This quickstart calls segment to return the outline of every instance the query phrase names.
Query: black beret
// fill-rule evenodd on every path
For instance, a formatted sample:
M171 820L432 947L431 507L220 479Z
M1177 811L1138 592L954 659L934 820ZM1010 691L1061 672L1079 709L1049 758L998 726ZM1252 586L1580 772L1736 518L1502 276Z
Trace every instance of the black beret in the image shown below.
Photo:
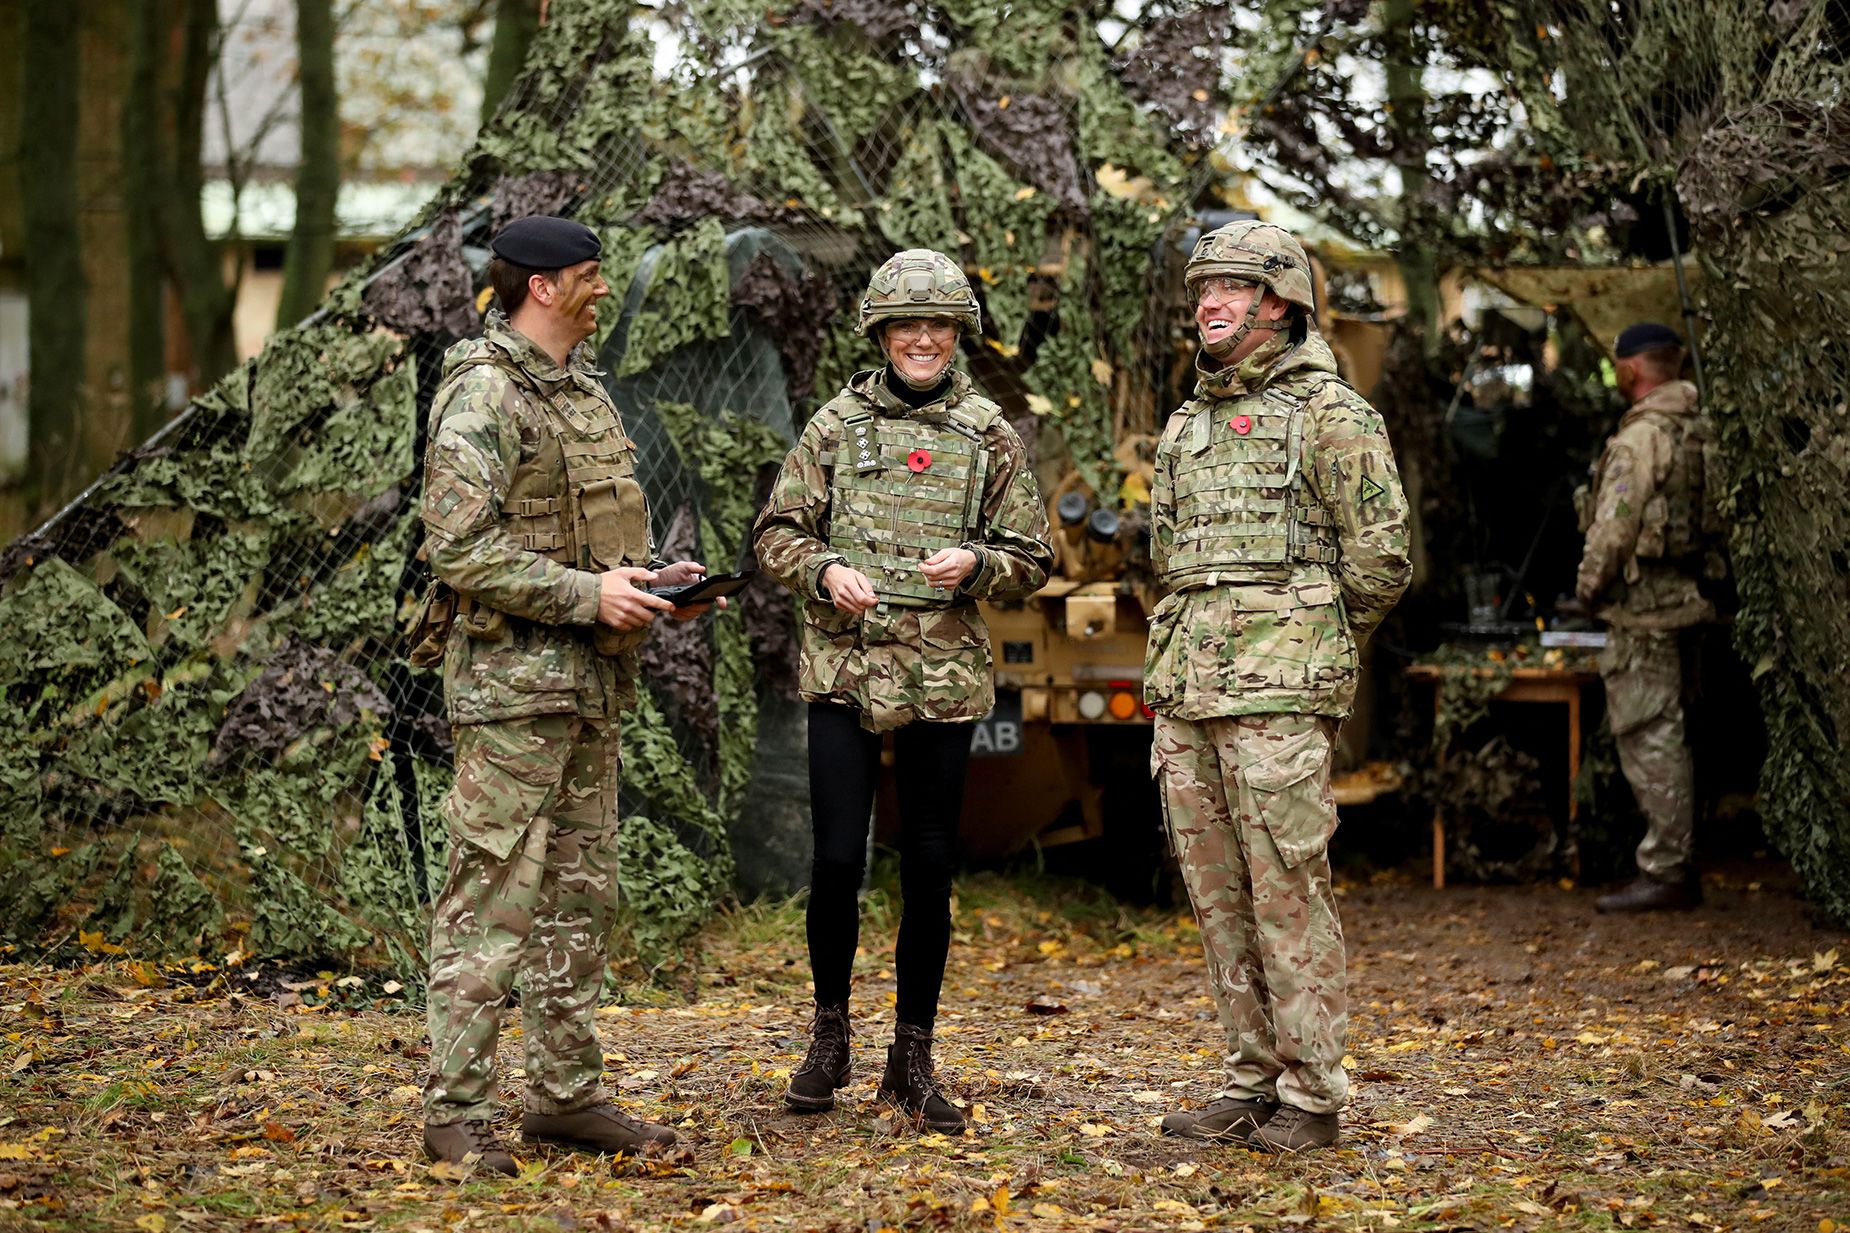
M581 223L569 219L541 215L521 218L508 223L491 241L491 250L495 256L519 266L543 270L560 269L601 257L601 243L596 233Z
M1652 322L1643 322L1630 325L1618 335L1615 347L1616 358L1627 358L1648 350L1668 347L1681 348L1684 342L1677 333L1665 325Z

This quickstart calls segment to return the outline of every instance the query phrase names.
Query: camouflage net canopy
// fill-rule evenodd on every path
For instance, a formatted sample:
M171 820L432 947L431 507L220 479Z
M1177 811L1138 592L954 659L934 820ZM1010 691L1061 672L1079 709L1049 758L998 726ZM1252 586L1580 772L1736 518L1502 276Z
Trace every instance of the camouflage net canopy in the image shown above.
M1501 20L1482 25L1486 59L1504 66L1536 136L1565 175L1614 190L1653 183L1673 209L1702 270L1701 319L1693 331L1728 462L1724 499L1741 607L1734 638L1757 683L1769 730L1760 802L1769 834L1800 871L1815 907L1839 924L1850 924L1850 645L1850 279L1850 10L1836 0L1785 0L1763 5L1718 4L1708 0L1547 0L1539 4L1495 6Z
M872 267L897 248L933 246L965 261L982 294L987 334L965 346L976 380L1022 427L1044 472L1075 467L1096 492L1116 492L1112 441L1154 425L1158 381L1188 348L1153 302L1194 172L1212 140L1221 64L1195 37L1201 14L1152 5L1129 27L1101 4L877 4L861 0L699 1L648 10L615 0L554 0L522 78L455 178L408 234L57 517L9 549L0 568L0 940L24 954L126 946L140 953L283 955L421 973L428 897L442 875L449 746L437 679L404 665L398 625L421 584L417 503L424 421L448 345L479 330L486 237L511 216L565 212L600 230L621 313L607 312L595 344L640 455L663 553L732 566L768 478L808 411L876 355L853 331L852 304ZM644 654L645 696L624 730L624 888L638 950L655 960L735 887L735 853L754 840L773 801L800 796L792 600L767 586L723 618L660 630Z

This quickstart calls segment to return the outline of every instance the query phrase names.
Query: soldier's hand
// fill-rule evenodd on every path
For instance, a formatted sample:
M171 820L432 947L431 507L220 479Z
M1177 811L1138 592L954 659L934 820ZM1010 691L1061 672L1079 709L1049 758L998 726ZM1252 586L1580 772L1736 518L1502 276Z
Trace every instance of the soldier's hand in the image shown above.
M960 547L942 549L921 563L921 571L930 585L941 590L953 590L965 580L976 567L977 559L972 551Z
M835 607L845 613L858 614L876 606L878 598L871 582L862 572L837 562L826 569L821 580Z
M672 563L655 572L654 585L658 587L678 586L698 581L706 575L707 567L697 562L684 560Z
M603 573L600 577L600 593L597 620L618 630L632 630L648 625L659 612L673 612L673 605L668 601L639 589L656 581L657 575L646 568L620 567Z

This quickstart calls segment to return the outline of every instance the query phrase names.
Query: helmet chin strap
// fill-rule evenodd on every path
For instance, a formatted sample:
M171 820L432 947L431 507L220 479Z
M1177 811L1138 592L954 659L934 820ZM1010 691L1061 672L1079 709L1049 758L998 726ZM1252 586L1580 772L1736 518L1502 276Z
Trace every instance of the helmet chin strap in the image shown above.
M1229 334L1217 341L1209 341L1204 335L1202 343L1203 349L1215 360L1223 363L1229 360L1233 353L1240 345L1259 325L1258 315L1264 296L1263 292L1253 295L1242 319Z

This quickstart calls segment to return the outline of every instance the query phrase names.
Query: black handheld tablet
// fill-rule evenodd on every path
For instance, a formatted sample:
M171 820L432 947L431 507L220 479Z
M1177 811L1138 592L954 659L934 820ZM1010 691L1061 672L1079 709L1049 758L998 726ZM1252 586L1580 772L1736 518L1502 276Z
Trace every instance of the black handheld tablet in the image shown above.
M745 588L755 575L755 571L709 575L695 582L669 587L651 588L649 593L668 600L677 607L686 607L710 602L721 597L730 596Z

